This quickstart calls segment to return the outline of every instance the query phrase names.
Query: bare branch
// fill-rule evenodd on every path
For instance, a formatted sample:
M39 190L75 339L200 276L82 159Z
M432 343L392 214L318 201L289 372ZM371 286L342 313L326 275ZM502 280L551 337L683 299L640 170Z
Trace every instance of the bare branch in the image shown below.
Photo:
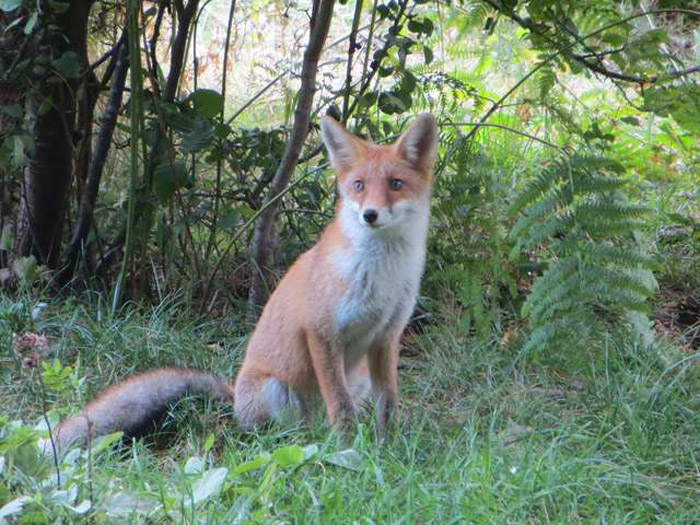
M301 76L301 84L294 116L294 122L288 143L266 196L267 207L255 226L252 251L253 263L263 271L268 267L271 251L271 238L277 207L277 197L288 186L298 161L309 127L310 117L316 86L316 77L320 56L329 31L333 12L334 0L315 0L312 14L309 41L304 54ZM255 275L249 296L249 314L252 319L257 316L258 310L266 298L266 285L259 275ZM274 199L276 204L269 205Z

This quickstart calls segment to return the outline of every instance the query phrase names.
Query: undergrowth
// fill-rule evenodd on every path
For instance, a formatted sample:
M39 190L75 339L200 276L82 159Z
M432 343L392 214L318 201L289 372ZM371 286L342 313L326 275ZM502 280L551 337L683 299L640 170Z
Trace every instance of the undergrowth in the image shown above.
M2 298L2 399L0 508L21 523L73 522L81 516L94 522L203 523L309 522L324 523L494 523L592 522L625 523L694 523L700 516L697 494L700 450L697 438L700 428L697 353L684 354L666 342L640 346L620 333L594 345L585 353L572 354L563 349L531 359L515 360L524 337L496 331L490 340L477 339L446 300L420 335L412 334L405 341L411 356L402 359L403 418L382 443L376 439L371 417L362 418L353 443L338 443L321 419L313 428L275 427L253 434L242 433L226 406L202 399L183 400L172 408L163 425L167 438L117 445L94 441L91 453L76 450L60 463L61 487L58 491L52 458L39 455L36 443L45 400L51 418L77 409L101 387L136 370L164 364L196 365L233 377L242 351L244 339L231 331L231 320L201 320L176 301L153 309L132 310L116 319L108 315L106 306L95 303L50 303L30 328L51 335L51 350L42 373L47 395L42 399L38 369L23 370L7 344L11 337L7 312L17 312L17 302ZM26 302L27 316L34 305Z

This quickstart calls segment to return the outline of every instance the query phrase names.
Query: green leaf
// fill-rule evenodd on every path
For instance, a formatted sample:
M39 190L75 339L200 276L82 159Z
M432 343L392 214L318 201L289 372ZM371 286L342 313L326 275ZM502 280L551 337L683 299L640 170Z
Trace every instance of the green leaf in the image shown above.
M412 100L409 93L393 90L394 91L381 93L378 100L378 105L381 111L387 114L396 114L404 112L410 109Z
M224 100L222 94L210 89L198 89L188 96L187 101L192 103L195 111L200 115L209 118L213 118L221 114L224 106Z
M13 271L20 282L26 286L30 286L35 280L37 275L38 261L33 255L15 259L13 263Z
M611 31L606 31L601 38L602 41L610 45L611 47L616 48L620 47L626 43L627 37L626 33L618 31L613 30Z
M38 115L42 116L47 114L53 106L53 100L52 95L47 95L49 96L44 97L37 111Z
M303 448L303 456L304 462L318 453L319 447L317 444L313 443L304 447Z
M124 434L121 430L104 436L101 436L93 440L89 456L87 451L83 452L83 457L86 458L90 456L94 459L96 457L115 443L121 440Z
M5 521L4 518L8 517L21 511L25 503L32 501L32 498L28 496L20 496L3 506L0 510L0 520Z
M0 232L0 250L10 251L14 243L13 227L10 224L6 223L2 228Z
M22 110L21 105L15 104L13 105L0 106L0 112L13 118L22 118Z
M183 161L175 161L177 162L160 164L154 169L154 192L161 203L166 202L175 194L176 190L184 186L187 181L187 168Z
M357 471L363 470L362 463L362 457L359 453L352 449L340 451L332 454L326 458L326 461L330 463L350 470Z
M59 58L52 61L52 65L64 78L78 78L80 75L80 62L78 54L73 51L65 51Z
M22 6L23 2L22 0L0 0L0 10L7 12L13 11L18 8Z
M214 136L214 128L212 125L210 120L199 116L194 122L191 129L183 138L181 144L182 151L186 153L193 153L201 150L207 147L212 143Z
M427 18L423 18L423 32L426 34L427 38L431 36L434 30L434 25L431 19Z
M108 516L119 517L133 517L133 515L146 515L151 513L158 505L158 501L151 497L139 497L126 492L119 492L108 494L102 502L101 509L105 511Z
M38 11L34 11L30 17L25 25L24 31L25 35L27 35L31 34L36 24L38 17Z
M62 2L49 0L49 4L53 12L57 14L62 14L68 11L70 7L70 2Z
M273 456L277 461L281 467L285 467L302 463L304 459L304 450L298 445L289 445L276 450L273 454Z
M644 93L644 109L655 113L660 116L666 116L671 115L676 122L683 128L692 133L700 134L700 119L697 118L700 113L700 87L690 83L681 86L653 88L647 89Z
M199 474L203 472L205 464L204 459L200 456L191 456L187 461L183 469L184 473L189 474Z
M230 208L222 218L218 222L218 227L222 229L230 229L236 226L238 222L239 212L234 208Z
M268 452L261 453L252 460L237 466L233 471L234 475L239 475L247 472L252 470L256 470L266 465L271 461L272 457Z
M211 450L215 442L215 437L214 433L210 433L205 442L203 446L204 452L207 453Z
M409 31L416 33L421 33L423 28L422 29L422 24L415 19L413 19L408 22L407 27Z
M213 495L219 492L225 480L228 473L228 468L220 468L212 469L204 473L202 477L192 488L192 502L196 504L207 499Z

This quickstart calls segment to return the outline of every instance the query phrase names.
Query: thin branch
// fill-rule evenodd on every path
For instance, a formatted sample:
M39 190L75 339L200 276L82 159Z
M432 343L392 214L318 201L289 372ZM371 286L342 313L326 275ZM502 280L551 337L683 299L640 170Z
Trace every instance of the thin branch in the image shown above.
M363 0L356 0L355 4L355 8L350 35L347 60L345 86L343 97L342 122L346 124L348 116L348 109L352 80L352 71L353 59L357 46L356 41L360 19L362 12Z
M37 369L37 375L41 390L42 400L42 408L43 418L48 430L49 440L51 446L54 465L56 476L57 489L61 489L61 478L58 457L58 453L55 440L48 416L48 412L46 398L46 390L41 371Z
M292 69L287 69L270 81L247 101L226 121L226 125L229 125L249 107L266 92L286 76L292 73ZM342 43L350 38L350 33L338 39L327 46L327 49L331 49ZM369 29L370 25L366 25L359 29L359 32Z
M261 215L267 211L271 207L276 205L282 197L283 197L304 180L313 172L308 172L289 185L285 189L265 204L250 217L233 236L228 246L222 252L214 265L206 286L204 296L206 298L215 278L223 263L225 258L243 233L249 229Z
M505 125L489 123L471 122L446 122L438 124L442 127L467 127L471 126L480 127L489 127L502 129L538 142L547 146L561 151L563 148L555 144L538 137Z
M312 14L310 34L308 44L304 54L301 76L301 84L294 116L294 121L289 140L266 197L266 202L270 203L288 187L292 175L296 167L309 127L311 110L316 89L316 77L320 56L330 28L335 0L315 0ZM262 269L266 268L271 252L270 242L277 204L266 208L255 228L252 251L252 261ZM256 316L258 308L265 300L265 282L255 275L249 297L249 316Z
M109 97L104 113L99 134L86 179L86 187L81 200L78 221L64 258L64 266L61 272L60 281L65 283L71 276L79 254L86 241L93 219L95 205L102 175L116 125L125 87L127 72L129 68L128 47L126 43L119 51L116 72L113 79Z
M222 172L223 166L223 159L219 156L216 165L216 174L214 204L211 229L206 251L205 259L208 259L215 245L218 220L219 206L221 191ZM227 81L227 68L230 42L232 30L236 1L232 0L230 5L228 22L224 47L224 54L222 78L222 100L223 98L220 117L222 123L224 119Z
M700 65L694 66L684 70L677 71L663 75L653 75L649 77L645 77L616 72L605 67L600 60L602 53L592 53L598 60L600 64L596 64L587 59L591 55L570 54L570 56L590 70L612 79L639 84L653 84L661 81L674 79L700 71ZM553 45L561 46L562 42L558 41L545 33L533 21L521 17L514 12L512 8L506 6L498 0L482 0L493 8L502 13L522 27L543 38ZM576 40L560 50L559 54L564 51L573 48L575 44L585 45L583 41L603 31L615 26L620 25L637 18L646 17L652 14L671 13L680 13L700 16L700 11L685 9L660 9L656 10L646 11L631 16L607 26L600 30L582 37L580 37L567 29L567 32Z
M126 36L124 32L120 38L114 46L95 62L88 67L81 75L83 77L93 72L106 61L111 57L115 55L124 44L126 40ZM103 79L99 82L103 85L108 81L111 74L108 70ZM109 66L107 70L111 69Z
M479 128L494 112L498 110L503 102L532 76L538 71L557 57L573 48L579 42L578 40L568 44L557 51L551 54L543 60L532 69L502 96L497 100L479 121L472 131L465 138L471 138L475 135ZM650 13L673 12L680 12L696 14L700 16L700 12L681 9L662 9L658 10L635 14L607 25L592 32L580 38L581 41L594 37L614 27L625 24L630 21L645 16ZM482 0L494 6L493 0Z
M352 104L347 111L347 115L353 114L359 103L362 97L371 84L372 81L380 68L382 58L386 56L392 44L392 39L387 39L380 51L381 57L370 64L370 71L362 73L364 80ZM388 31L391 34L397 34L406 10L409 0L398 0L398 11L392 25Z
M139 16L140 12L138 0L129 0L127 15L129 61L131 72L131 106L130 131L132 140L130 155L130 177L126 237L122 265L114 289L111 312L115 315L121 304L121 297L127 274L131 261L134 243L136 210L137 185L139 169L139 150L143 128L142 113L143 96L142 92L141 57L139 41Z

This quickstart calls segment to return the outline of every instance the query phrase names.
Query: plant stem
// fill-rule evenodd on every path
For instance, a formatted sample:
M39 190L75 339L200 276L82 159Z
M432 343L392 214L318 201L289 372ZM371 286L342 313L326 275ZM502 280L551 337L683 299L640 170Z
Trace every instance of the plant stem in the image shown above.
M130 155L130 180L126 238L121 269L114 289L112 305L112 315L116 314L120 306L123 289L133 252L138 174L139 170L139 148L141 140L142 96L142 84L138 21L139 13L139 0L129 0L128 5L127 17L128 45L129 53L131 89L130 110L131 115L130 130L131 134Z

